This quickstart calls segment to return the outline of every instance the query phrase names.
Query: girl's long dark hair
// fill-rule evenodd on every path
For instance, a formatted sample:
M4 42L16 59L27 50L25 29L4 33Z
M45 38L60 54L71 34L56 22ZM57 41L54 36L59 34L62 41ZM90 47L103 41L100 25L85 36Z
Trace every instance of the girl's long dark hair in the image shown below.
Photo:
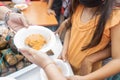
M97 8L99 8L100 18L99 18L97 26L94 34L89 44L85 46L84 46L82 50L84 50L97 46L100 42L102 38L103 32L105 28L105 26L109 18L111 13L112 13L113 5L113 4L115 0L104 0L103 4L102 4ZM79 4L79 0L71 0L70 13L70 17L72 17L72 16L75 11L77 7L80 3Z

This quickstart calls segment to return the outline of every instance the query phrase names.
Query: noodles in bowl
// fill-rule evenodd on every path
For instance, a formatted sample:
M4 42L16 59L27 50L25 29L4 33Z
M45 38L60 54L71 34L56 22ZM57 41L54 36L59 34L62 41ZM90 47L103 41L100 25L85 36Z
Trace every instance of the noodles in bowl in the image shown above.
M15 44L18 49L21 48L27 47L28 48L32 48L36 50L37 51L47 52L47 51L51 50L52 46L53 48L55 43L56 43L56 39L54 33L50 30L47 28L40 26L31 26L28 28L23 28L18 31L15 35L14 38L14 42Z
M25 40L25 44L29 46L34 49L38 50L42 48L44 45L45 43L46 45L46 40L45 39L42 35L38 34L32 34L28 36Z

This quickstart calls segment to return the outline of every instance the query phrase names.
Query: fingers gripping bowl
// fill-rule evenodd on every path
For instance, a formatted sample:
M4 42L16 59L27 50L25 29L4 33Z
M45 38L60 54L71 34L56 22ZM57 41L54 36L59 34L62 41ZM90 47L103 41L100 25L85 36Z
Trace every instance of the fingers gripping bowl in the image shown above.
M41 40L45 43L43 44L42 44L41 48L38 49L39 48L35 49L35 48L32 49L34 49L39 52L39 51L43 52L47 52L47 51L51 50L51 49L54 45L56 41L56 39L54 33L50 30L49 29L42 26L31 26L28 28L23 28L18 31L14 37L14 43L18 49L21 48L26 48L24 47L31 48L33 47L30 46L26 44L26 40L31 36L32 36L31 39L32 40L28 40L29 42L33 41L35 41L31 43L36 43L38 45L39 44L39 40L35 40L38 39L43 39ZM39 37L41 38L38 38Z

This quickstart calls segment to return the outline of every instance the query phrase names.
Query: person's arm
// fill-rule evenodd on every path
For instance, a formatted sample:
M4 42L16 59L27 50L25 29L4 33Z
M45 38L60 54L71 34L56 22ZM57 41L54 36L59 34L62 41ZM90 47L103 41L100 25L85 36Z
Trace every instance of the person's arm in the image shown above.
M38 54L35 50L26 48L22 48L24 49L19 49L22 54L30 61L33 63L34 63L40 67L43 68L49 80L67 80L60 71L59 71L57 66L56 65L49 57L46 53L40 53Z
M55 0L48 0L48 7L46 8L51 9L52 8L53 2Z
M112 28L111 31L111 51L112 57L113 59L108 63L104 66L98 70L85 76L84 77L85 80L98 80L106 78L116 74L120 72L120 45L119 47L120 41L120 34L119 36L120 32L120 24L118 25L117 26Z
M111 49L112 48L108 47L104 49L91 55L87 57L88 58L86 59L92 63L94 63L105 59L110 57L111 55Z
M80 74L81 76L84 75L88 74L92 72L92 68L93 64L97 62L105 59L110 57L111 55L111 48L110 47L106 47L106 48L100 51L95 53L88 56L82 61L80 70Z
M51 9L53 4L53 1L55 0L48 0L48 3L47 10L48 8L47 12L48 14L52 14L56 16L56 15L55 11Z
M0 6L0 19L5 20L5 21L9 28L15 31L17 31L22 28L25 27L27 28L28 27L28 23L26 19L23 15L18 13L12 12L13 11L4 6Z
M60 37L62 33L64 29L65 29L69 26L70 22L70 18L67 18L67 19L63 21L59 27L55 32L56 35L57 33Z
M68 45L69 47L70 34L71 33L70 28L66 31L66 32L64 40L63 48L61 53L59 57L57 58L63 59L61 60L66 61L67 59L66 55L67 57Z
M8 11L12 11L11 10L4 6L0 6L0 19L3 20L5 16L5 15Z

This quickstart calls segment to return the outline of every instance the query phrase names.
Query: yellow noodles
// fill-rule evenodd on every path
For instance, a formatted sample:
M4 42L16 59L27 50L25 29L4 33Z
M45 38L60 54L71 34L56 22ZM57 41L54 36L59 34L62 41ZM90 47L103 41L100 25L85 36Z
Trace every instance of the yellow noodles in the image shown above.
M39 34L32 34L28 36L25 40L25 44L26 44L34 49L38 50L41 49L46 42L45 38L41 35Z

